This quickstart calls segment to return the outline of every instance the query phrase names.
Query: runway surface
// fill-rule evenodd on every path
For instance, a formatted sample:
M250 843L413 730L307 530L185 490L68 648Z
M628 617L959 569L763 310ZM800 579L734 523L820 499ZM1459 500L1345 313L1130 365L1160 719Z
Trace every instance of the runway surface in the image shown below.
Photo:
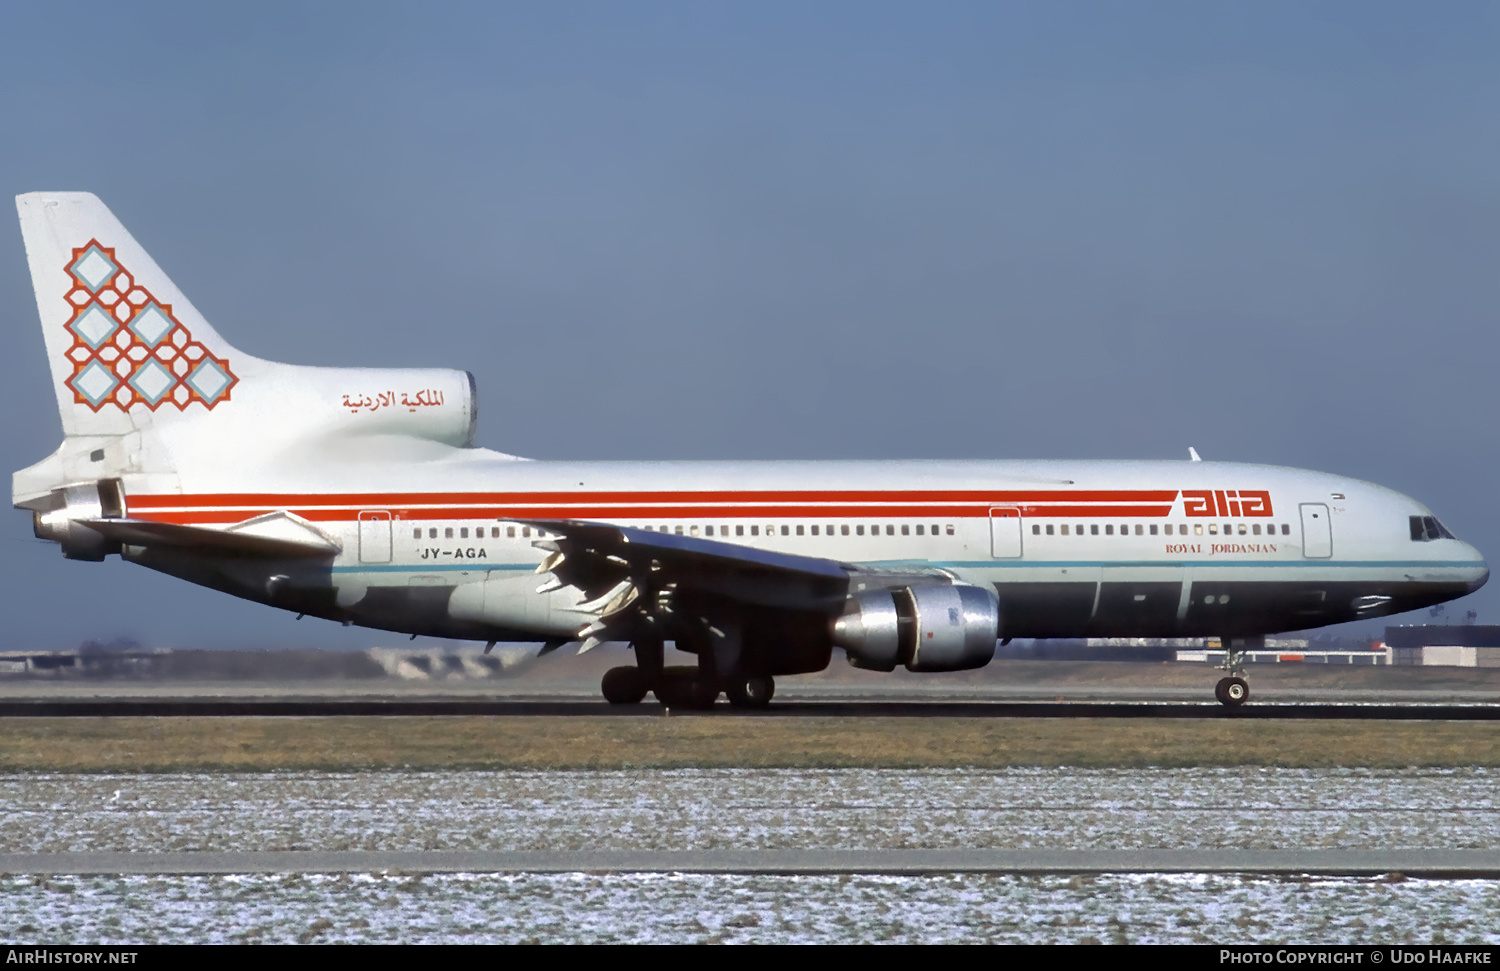
M1500 850L1402 849L1343 849L1281 850L1211 849L1053 850L954 849L796 850L446 851L350 851L107 853L0 853L0 872L51 875L213 875L287 873L667 873L792 875L871 874L913 876L942 873L1061 875L1096 873L1168 873L1360 876L1400 875L1436 879L1500 879Z
M671 710L673 716L722 717L1041 718L1295 719L1451 720L1464 721L1500 720L1500 704L1249 704L1235 709L1214 703L1060 702L916 701L794 701L759 710L736 709L722 703L707 711ZM119 697L100 699L0 700L0 717L203 717L236 716L299 717L355 716L536 716L662 717L664 708L655 702L620 707L592 700L507 700L438 698L422 699L339 698L294 700Z

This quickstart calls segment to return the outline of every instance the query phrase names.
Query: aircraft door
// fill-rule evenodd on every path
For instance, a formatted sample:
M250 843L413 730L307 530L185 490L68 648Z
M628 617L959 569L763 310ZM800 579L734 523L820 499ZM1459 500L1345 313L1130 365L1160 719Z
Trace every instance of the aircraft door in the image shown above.
M1318 503L1302 503L1300 508L1303 536L1303 549L1305 558L1331 558L1332 551L1331 521L1327 504Z
M1022 519L1018 507L995 507L990 509L990 524L992 551L992 557L998 559L1013 559L1022 557Z
M361 511L358 516L360 561L366 563L389 563L392 558L392 527L391 514L386 511Z

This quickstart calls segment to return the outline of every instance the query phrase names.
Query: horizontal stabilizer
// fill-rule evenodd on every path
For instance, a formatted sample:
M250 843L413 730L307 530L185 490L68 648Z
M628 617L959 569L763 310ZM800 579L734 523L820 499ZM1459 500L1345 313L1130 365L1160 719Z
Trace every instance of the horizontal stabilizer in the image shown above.
M326 557L334 555L340 551L334 543L320 537L309 535L305 538L288 538L234 530L226 530L131 519L92 519L79 522L109 539L131 546L193 548L209 551L271 557Z

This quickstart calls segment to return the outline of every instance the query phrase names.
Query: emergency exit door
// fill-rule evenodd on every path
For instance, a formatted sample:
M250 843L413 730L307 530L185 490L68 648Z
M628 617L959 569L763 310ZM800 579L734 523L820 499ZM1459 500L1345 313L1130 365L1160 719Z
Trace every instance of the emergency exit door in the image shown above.
M361 511L358 518L360 560L365 563L389 563L392 558L392 527L391 514L386 511Z
M1330 558L1332 554L1331 522L1328 505L1320 503L1302 503L1300 507L1303 536L1303 549L1305 558Z
M1019 509L1015 507L996 507L990 509L990 525L992 552L992 558L1018 558L1022 556L1022 520Z

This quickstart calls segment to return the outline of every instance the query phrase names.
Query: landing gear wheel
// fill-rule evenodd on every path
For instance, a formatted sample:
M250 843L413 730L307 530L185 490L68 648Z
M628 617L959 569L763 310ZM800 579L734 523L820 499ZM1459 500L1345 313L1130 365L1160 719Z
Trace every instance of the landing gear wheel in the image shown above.
M774 694L775 687L773 679L769 676L744 676L726 683L725 693L731 705L738 708L762 709L768 706Z
M648 690L645 678L639 668L632 666L614 667L606 672L601 683L602 694L610 704L619 705L639 704L643 700Z
M717 699L719 692L719 686L701 673L698 669L690 667L671 667L664 670L662 680L653 690L658 700L666 707L693 710L706 710L711 708Z
M1244 679L1237 677L1227 677L1218 682L1215 689L1216 699L1228 707L1237 707L1245 703L1249 696L1249 688L1247 683Z

